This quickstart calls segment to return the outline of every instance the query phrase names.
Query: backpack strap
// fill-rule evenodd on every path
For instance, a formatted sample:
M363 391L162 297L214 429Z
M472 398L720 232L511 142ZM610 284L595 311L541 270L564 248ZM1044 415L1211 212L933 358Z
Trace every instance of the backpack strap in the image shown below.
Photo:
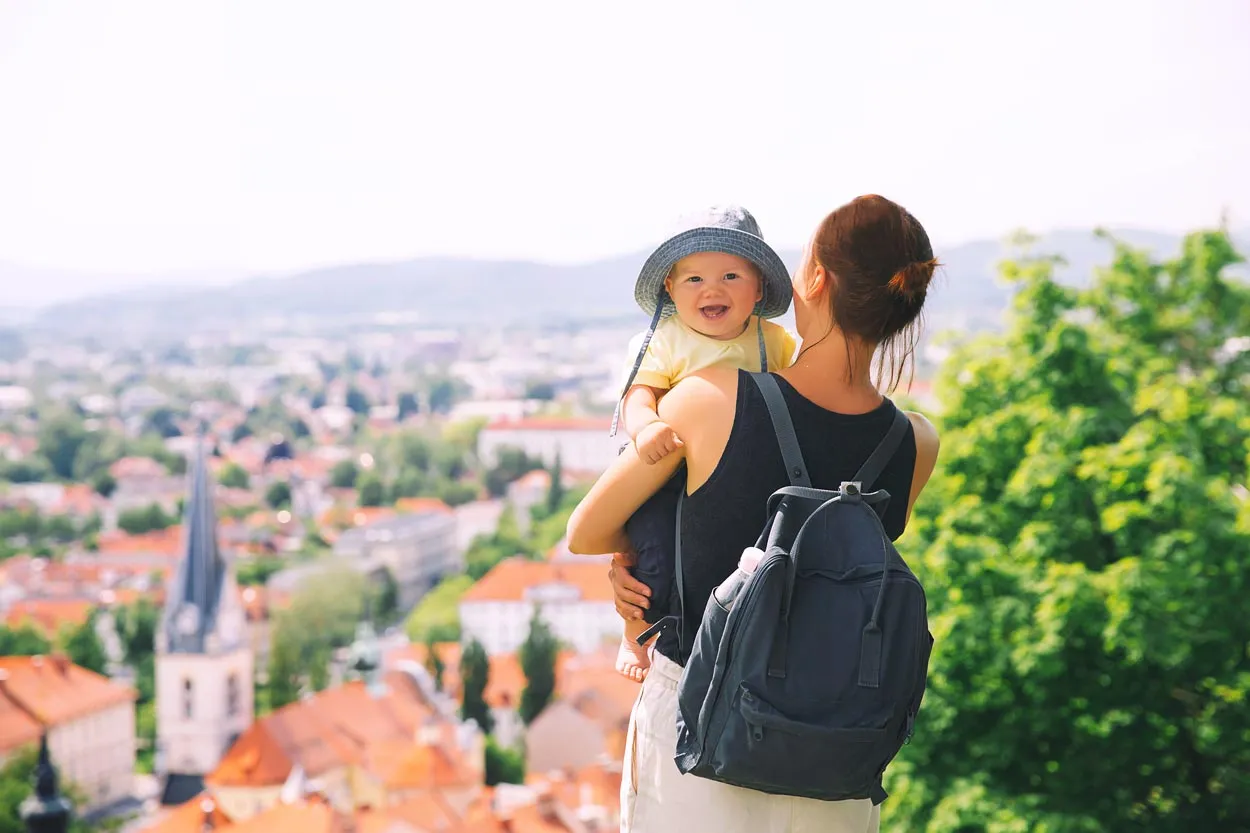
M769 373L750 373L750 377L762 394L769 412L791 486L810 487L811 483L801 452L790 414L783 395L775 377Z
M881 474L897 450L909 426L910 422L903 411L895 406L893 422L886 435L854 476L854 481L861 483L860 492L870 492L874 483Z

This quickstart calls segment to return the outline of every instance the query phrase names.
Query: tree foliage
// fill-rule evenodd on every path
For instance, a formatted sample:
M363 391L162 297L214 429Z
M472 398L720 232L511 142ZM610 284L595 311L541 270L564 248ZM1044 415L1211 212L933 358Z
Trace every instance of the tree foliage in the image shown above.
M236 463L231 462L223 466L219 475L219 482L227 488L246 489L250 487L250 478L246 470Z
M270 657L268 703L275 709L295 700L305 686L316 691L324 688L328 681L328 667L334 649L348 645L354 638L356 625L363 613L368 588L365 577L346 567L332 566L306 578L293 595L288 606L274 616Z
M533 551L525 538L519 531L513 509L510 505L505 505L494 533L487 535L478 535L470 543L465 555L466 573L475 580L479 579L504 559L519 555L527 557L533 557Z
M507 486L528 472L544 468L541 460L527 455L522 449L504 446L498 449L496 462L484 474L484 485L493 497L501 497L506 494Z
M265 502L271 507L275 509L289 508L291 504L292 493L289 485L286 481L278 480L270 484L267 488L265 494Z
M968 342L949 359L939 382L943 443L939 469L919 503L901 548L925 582L936 646L915 738L886 777L892 797L883 827L940 833L1001 830L1093 831L1250 829L1250 618L1244 614L1250 582L1250 512L1246 486L1250 444L1250 290L1228 274L1237 257L1224 230L1188 235L1179 256L1163 262L1117 243L1113 262L1082 291L1055 282L1052 258L1026 256L1002 268L1017 287L1007 333Z
M519 649L519 661L526 679L526 684L521 695L518 714L527 725L544 710L554 696L557 654L559 649L558 641L541 615L539 608L535 606L530 622L528 636Z
M177 522L176 516L166 513L159 503L153 503L145 507L126 510L119 513L117 524L119 528L131 535L138 535L167 528Z
M96 629L98 616L98 611L93 611L81 625L66 627L61 637L61 646L67 656L74 664L99 674L107 674L108 656Z
M493 719L484 697L489 675L489 658L482 644L475 639L468 642L462 650L459 668L462 693L461 714L462 718L475 720L483 732L490 733L493 729Z
M0 656L26 656L47 655L51 650L51 643L43 633L28 623L20 623L15 628L0 624Z
M461 596L472 586L474 579L466 575L447 576L420 600L408 617L404 627L410 640L415 643L432 641L453 642L460 640L460 629L458 607Z
M432 634L427 633L424 643L426 656L424 665L436 689L441 692L444 687L444 680L446 668L444 663L436 648L436 641Z
M486 786L494 786L498 784L524 784L526 771L524 755L521 751L503 747L492 737L487 737L485 745L485 769L484 778Z

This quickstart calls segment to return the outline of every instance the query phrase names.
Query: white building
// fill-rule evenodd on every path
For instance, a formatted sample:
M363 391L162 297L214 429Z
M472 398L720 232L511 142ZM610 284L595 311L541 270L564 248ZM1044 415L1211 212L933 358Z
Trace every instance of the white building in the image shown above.
M506 447L521 449L528 456L542 460L547 467L553 466L558 455L564 470L578 472L599 472L605 469L617 455L621 446L628 439L621 434L616 437L609 437L611 422L610 418L561 418L532 417L523 419L492 422L480 431L477 450L479 458L487 467L497 462L499 450Z
M136 748L134 690L76 665L60 654L47 657L0 657L0 763L27 744L37 744L42 733L46 732L50 759L63 779L75 785L86 798L86 806L77 808L81 812L91 812L132 796Z
M456 545L459 550L466 551L474 539L481 535L489 535L495 532L504 509L504 501L496 499L473 501L453 508L456 519Z
M27 409L33 404L33 396L30 390L23 386L9 385L0 385L0 411L15 411Z
M201 445L193 462L184 526L185 553L168 594L163 618L156 636L156 669L157 774L163 779L162 804L179 804L195 796L203 790L203 776L213 770L234 740L252 723L254 663L242 604L231 565L218 549L212 494L213 484Z
M462 640L478 639L490 655L517 652L527 635L536 605L556 638L578 652L593 652L607 640L620 640L623 622L616 612L605 563L598 560L583 563L559 561L533 561L519 556L502 561L465 593L459 605Z
M401 609L408 609L445 576L464 571L463 550L456 546L457 523L455 514L448 508L397 515L345 531L335 542L333 554L350 561L384 565L389 570L399 586L399 601Z

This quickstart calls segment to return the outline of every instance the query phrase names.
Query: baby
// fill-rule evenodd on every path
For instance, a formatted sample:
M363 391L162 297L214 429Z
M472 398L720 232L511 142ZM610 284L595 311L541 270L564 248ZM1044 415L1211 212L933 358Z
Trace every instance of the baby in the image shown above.
M635 289L636 300L652 317L650 330L633 341L631 352L636 354L612 428L615 433L619 419L645 462L654 464L679 448L683 441L658 417L657 404L664 393L683 378L716 364L725 363L748 370L776 370L792 363L796 344L791 334L770 320L788 311L792 290L787 269L776 252L764 242L752 214L738 206L709 209L656 249L643 265ZM651 605L642 621L628 620L616 665L618 672L641 682L650 664L646 647L637 641L650 625L677 612L674 581L677 498L686 485L681 471L631 517L625 528L637 559L632 574L651 589Z

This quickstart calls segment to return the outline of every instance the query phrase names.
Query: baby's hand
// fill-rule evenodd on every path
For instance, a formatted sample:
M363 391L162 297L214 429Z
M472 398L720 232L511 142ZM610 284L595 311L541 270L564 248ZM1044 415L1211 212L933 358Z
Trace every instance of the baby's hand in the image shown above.
M661 421L655 421L645 426L634 439L640 458L649 464L657 463L666 456L681 447L683 443L670 426Z

